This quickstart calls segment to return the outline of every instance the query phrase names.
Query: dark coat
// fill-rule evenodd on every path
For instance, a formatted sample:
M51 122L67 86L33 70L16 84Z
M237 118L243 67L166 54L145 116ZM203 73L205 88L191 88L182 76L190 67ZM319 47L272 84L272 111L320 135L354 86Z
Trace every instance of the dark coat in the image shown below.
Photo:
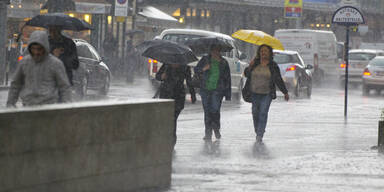
M282 79L281 75L280 70L277 64L272 60L268 65L269 69L271 73L270 90L270 92L272 99L276 99L276 85L278 86L282 93L287 94L288 92L288 91L283 80ZM256 60L255 63L252 68L249 67L245 68L244 73L247 78L251 79L251 71L255 68L260 64L259 60Z
M231 100L231 77L229 65L226 59L222 58L219 65L219 78L217 87L216 91L220 92L225 96L226 100ZM207 56L203 56L200 60L197 65L194 69L195 74L200 74L202 75L202 79L200 87L204 90L206 86L205 84L209 77L209 70L203 72L202 68L203 69L205 65L209 65L211 60L211 56L209 55Z
M185 99L186 91L185 93L184 80L185 80L192 98L192 102L195 102L196 100L195 90L191 84L191 68L188 66L182 65L177 68L173 68L166 64L163 64L160 68L156 75L156 79L162 82L159 89L160 93L159 97L166 99L175 99L175 109L181 111L184 107ZM160 79L163 73L166 73L167 78L164 80Z
M73 80L72 82L73 76L73 70L78 68L79 66L79 60L78 58L76 46L72 39L69 38L64 36L61 36L60 40L49 38L50 52L53 53L53 50L57 48L64 48L64 52L63 54L59 56L59 58L64 64L67 75L70 82L73 86Z

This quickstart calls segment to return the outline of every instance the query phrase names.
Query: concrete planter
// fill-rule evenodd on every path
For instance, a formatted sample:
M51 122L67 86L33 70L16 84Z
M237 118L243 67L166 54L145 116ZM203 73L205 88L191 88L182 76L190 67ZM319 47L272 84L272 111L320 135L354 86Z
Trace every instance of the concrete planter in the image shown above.
M379 122L378 131L378 148L379 152L384 152L384 120L380 120Z

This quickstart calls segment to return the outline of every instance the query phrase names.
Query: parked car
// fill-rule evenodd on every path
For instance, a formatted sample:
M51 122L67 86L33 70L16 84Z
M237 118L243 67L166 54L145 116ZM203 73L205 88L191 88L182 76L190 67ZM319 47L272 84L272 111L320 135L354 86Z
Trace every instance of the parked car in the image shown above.
M375 89L379 95L382 89L384 89L384 56L376 56L375 58L371 60L364 70L362 76L362 87L363 95L369 95L371 89Z
M80 64L78 69L74 71L73 80L75 89L78 94L82 96L86 95L88 90L93 90L97 91L101 95L107 95L109 89L111 77L111 73L108 67L104 62L104 61L93 46L84 40L78 39L74 39L77 49Z
M208 31L203 30L187 29L166 29L158 36L155 38L161 39L168 40L176 42L181 43L194 38L214 36L214 37L218 37L223 39L229 43L235 48L231 52L227 52L223 53L224 58L228 61L230 67L232 84L232 93L237 101L241 99L241 89L245 81L243 79L243 72L247 64L248 63L244 61L247 56L240 52L235 42L236 40L229 36L225 34ZM160 68L162 64L157 61L152 59L148 59L148 66L149 78L155 85L157 82L155 79L156 71ZM193 63L189 64L189 66L193 67L197 65L197 61ZM199 59L202 55L198 55Z
M349 51L349 57L348 78L348 82L353 84L356 86L362 83L362 75L364 70L370 61L377 56L381 56L384 55L384 51L382 50L368 49L353 49ZM346 63L344 62L340 64L339 76L340 84L341 86L345 86L345 73Z
M297 51L285 51L273 50L274 54L273 58L280 68L280 72L287 88L291 93L292 91L297 98L304 91L307 96L311 98L312 90L312 72L309 70L313 69L313 66L308 64L308 65L304 63L303 59Z

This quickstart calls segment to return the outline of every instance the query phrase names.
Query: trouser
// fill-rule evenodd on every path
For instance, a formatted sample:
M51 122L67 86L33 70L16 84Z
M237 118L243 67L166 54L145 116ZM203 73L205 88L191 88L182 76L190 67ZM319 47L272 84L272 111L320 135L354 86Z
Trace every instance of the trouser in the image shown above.
M264 135L268 117L268 113L269 109L272 99L270 94L258 94L252 93L252 111L254 127L255 132L258 136L263 137L263 135Z
M207 136L211 136L212 134L212 130L219 131L220 129L220 110L223 98L223 94L217 91L210 91L202 89L201 88L200 95L201 95L204 112L205 131L205 135Z

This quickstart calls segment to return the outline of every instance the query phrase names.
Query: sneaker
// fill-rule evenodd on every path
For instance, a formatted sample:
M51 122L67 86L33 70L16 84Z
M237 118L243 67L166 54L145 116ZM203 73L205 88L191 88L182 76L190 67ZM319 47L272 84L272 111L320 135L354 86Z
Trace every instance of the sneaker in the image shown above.
M208 141L208 140L212 140L212 135L208 136L209 135L205 135L203 138L203 140Z
M220 139L221 137L220 131L218 130L214 130L214 132L216 139Z
M262 136L256 136L256 142L258 143L262 143Z

